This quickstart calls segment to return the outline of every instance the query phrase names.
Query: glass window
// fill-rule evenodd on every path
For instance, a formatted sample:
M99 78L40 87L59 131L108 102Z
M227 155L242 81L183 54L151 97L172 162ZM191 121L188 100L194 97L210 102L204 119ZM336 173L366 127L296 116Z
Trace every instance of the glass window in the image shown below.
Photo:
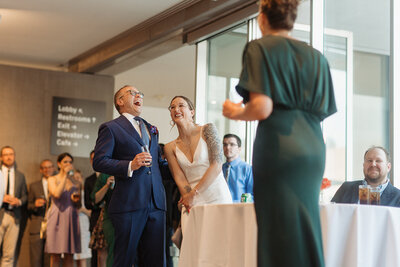
M208 40L208 68L206 98L206 122L211 122L215 124L222 138L223 134L232 133L238 135L242 140L242 142L245 146L246 134L246 122L238 121L229 120L222 116L222 103L228 98L235 102L239 102L243 100L236 92L235 87L237 84L241 69L242 53L248 39L248 35L247 24L243 24ZM246 157L245 153L246 149L242 144L241 156L244 160Z
M330 64L335 87L336 100L338 107L338 113L330 118L324 130L326 134L329 161L333 163L327 175L338 181L351 180L357 180L363 178L362 167L364 151L372 145L379 145L389 149L389 66L390 42L390 0L379 1L379 5L371 0L360 1L336 0L325 0L325 20L324 53ZM343 174L333 170L333 167L337 170L346 168L347 172ZM346 164L340 162L340 158L347 158Z
M362 164L365 150L372 145L378 145L389 149L389 65L390 43L390 0L379 1L379 5L371 0L360 1L336 0L325 0L324 23L324 53L330 64L333 81L338 112L326 120L323 125L324 132L327 148L327 164L325 176L332 180L333 187L330 191L332 196L344 180L357 180L363 178Z

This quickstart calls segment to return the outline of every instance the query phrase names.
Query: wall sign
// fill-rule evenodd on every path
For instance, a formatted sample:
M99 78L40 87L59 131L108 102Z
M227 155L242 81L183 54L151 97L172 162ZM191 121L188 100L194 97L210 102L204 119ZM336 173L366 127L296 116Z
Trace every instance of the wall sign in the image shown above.
M106 107L106 103L104 102L69 98L57 97L53 97L52 122L51 147L51 154L56 155L66 152L70 153L73 157L89 157L90 150L94 149L100 124L105 121Z

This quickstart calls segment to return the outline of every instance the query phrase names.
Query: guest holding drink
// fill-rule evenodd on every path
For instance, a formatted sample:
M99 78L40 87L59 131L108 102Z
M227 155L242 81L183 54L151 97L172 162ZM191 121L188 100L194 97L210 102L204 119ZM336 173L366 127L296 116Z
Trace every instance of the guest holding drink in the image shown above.
M332 202L339 203L345 203L376 204L378 197L375 193L379 193L379 205L398 207L400 207L400 190L393 186L388 178L388 175L391 169L391 161L389 153L385 148L378 146L369 147L364 154L363 173L364 171L364 180L344 182L337 191L332 199ZM368 199L363 198L364 191L368 190Z
M244 105L226 100L223 106L223 113L227 118L247 121L258 120L259 122L254 144L253 161L254 197L256 216L258 227L258 266L324 266L324 262L318 205L319 193L325 166L325 147L320 124L323 119L336 112L336 108L330 71L327 61L321 53L305 43L294 39L289 35L297 15L298 0L260 0L258 23L263 37L247 43L243 55L243 66L236 90L243 98Z
M61 260L61 254L65 255L61 266L73 266L73 254L81 252L80 228L79 223L78 210L81 203L80 193L82 185L81 175L75 175L75 171L73 165L73 157L68 153L63 153L58 156L57 163L59 170L58 174L48 178L48 187L52 203L47 216L47 235L45 247L45 252L50 254L50 266L60 266Z
M42 176L40 180L33 182L30 186L28 193L28 210L30 219L29 230L29 239L30 261L31 267L46 267L50 265L50 259L49 255L44 253L45 239L40 237L40 233L41 225L46 213L46 211L49 207L49 199L50 197L48 191L48 178L54 174L55 169L51 160L45 159L40 164L40 172Z

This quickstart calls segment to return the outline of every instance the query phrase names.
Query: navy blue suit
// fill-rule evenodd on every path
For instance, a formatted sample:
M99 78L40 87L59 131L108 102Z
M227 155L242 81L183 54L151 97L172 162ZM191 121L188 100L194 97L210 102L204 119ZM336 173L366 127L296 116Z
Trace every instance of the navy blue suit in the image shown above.
M140 136L126 117L122 116L101 125L96 143L93 166L96 171L114 176L116 181L114 190L109 204L108 211L115 230L115 245L113 266L124 267L131 267L138 250L139 266L165 266L165 213L166 209L165 194L159 167L160 153L158 143L158 133L148 122L144 122L150 133L151 138L150 145L150 152L153 159L152 167L142 167L132 173L132 177L128 177L128 166L135 156L140 153L143 142Z
M344 182L340 188L337 191L331 201L337 203L358 203L359 197L359 185L363 184L363 180L357 180L359 181ZM400 190L395 187L389 182L387 186L383 192L380 198L380 205L387 206L400 207Z

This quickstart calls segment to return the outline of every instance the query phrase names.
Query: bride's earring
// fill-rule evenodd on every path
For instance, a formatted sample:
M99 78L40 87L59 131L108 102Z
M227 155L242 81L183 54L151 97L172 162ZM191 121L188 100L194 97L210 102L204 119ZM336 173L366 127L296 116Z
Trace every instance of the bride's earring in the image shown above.
M170 122L171 127L174 127L175 125L175 123L172 119Z

